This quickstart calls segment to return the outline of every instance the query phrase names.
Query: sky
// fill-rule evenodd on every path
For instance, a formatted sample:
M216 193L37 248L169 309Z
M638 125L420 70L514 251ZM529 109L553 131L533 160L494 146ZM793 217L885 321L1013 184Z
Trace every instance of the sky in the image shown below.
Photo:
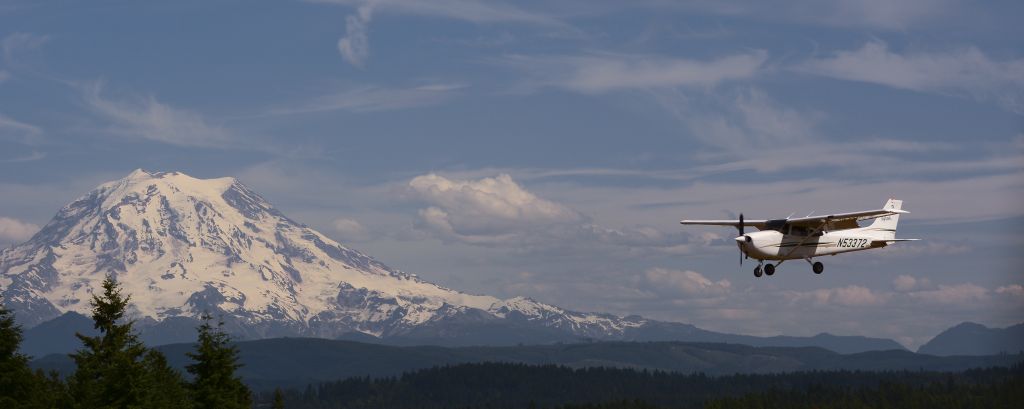
M737 1L604 0L518 1L436 0L190 1L0 1L0 248L25 241L67 203L104 182L124 177L133 170L180 171L201 178L234 176L267 198L286 215L397 268L453 289L502 297L523 296L567 308L690 323L709 330L756 335L813 335L819 333L889 337L913 349L948 327L967 320L999 328L1024 321L1024 32L1024 2L939 0ZM879 208L889 196L905 200L898 237L925 239L876 251L826 257L824 275L814 275L804 261L789 261L772 277L754 278L751 260L740 266L732 228L679 226L682 218L776 218Z

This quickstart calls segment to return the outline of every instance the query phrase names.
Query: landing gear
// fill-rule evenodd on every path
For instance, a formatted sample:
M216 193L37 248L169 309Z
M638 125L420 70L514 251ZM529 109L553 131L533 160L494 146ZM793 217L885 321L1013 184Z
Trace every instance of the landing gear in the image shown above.
M761 265L759 265L755 267L754 272L754 276L758 278L760 278L762 275L762 269Z
M812 265L812 271L816 274L820 274L823 272L824 268L823 264L820 262L814 262Z
M764 267L764 273L769 276L772 276L775 272L775 265L771 264L766 264Z

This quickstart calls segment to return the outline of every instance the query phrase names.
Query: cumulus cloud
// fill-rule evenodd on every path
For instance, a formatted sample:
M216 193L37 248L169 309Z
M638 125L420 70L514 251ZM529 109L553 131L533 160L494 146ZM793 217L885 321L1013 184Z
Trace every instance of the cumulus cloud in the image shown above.
M871 83L915 91L968 96L981 100L990 100L1015 113L1024 113L1024 59L1014 59L1002 61L991 59L976 47L968 47L942 52L910 52L901 54L890 51L887 44L879 41L872 41L855 50L839 51L828 57L810 60L797 66L797 70L823 76L852 81Z
M644 275L645 280L653 289L662 290L669 290L677 295L696 297L715 297L729 294L732 288L730 281L723 279L716 282L709 279L697 272L688 270L684 271L660 268L654 268L646 271Z
M817 303L823 305L831 304L850 307L859 307L880 306L885 304L887 297L883 294L877 293L866 287L858 285L851 285L844 287L814 290L800 295L802 297L808 297Z
M23 222L16 219L5 217L0 217L0 242L15 243L19 243L28 240L41 228L34 224Z
M726 81L746 79L754 76L767 59L767 51L757 50L713 59L707 61L646 55L597 54L569 56L507 56L498 62L503 65L518 69L530 74L537 85L565 88L574 91L591 94L633 89L649 89L663 87L710 87Z
M358 221L350 218L337 218L331 222L331 226L335 232L339 234L343 241L364 241L371 238L369 230Z
M898 291L903 292L908 292L930 287L931 283L929 279L925 278L919 278L909 275L900 275L893 280L893 288Z
M1016 297L1024 297L1024 286L1017 284L1010 284L1012 285L1000 286L994 292L1000 295L1006 295Z
M507 174L473 180L457 180L432 173L414 177L409 183L409 191L414 197L432 205L419 211L419 227L446 238L479 243L507 240L511 236L544 226L582 221L584 217L580 213L562 205L539 197L525 190Z
M971 283L964 283L953 285L938 285L936 289L911 292L907 294L913 299L933 304L956 305L966 305L989 300L989 290Z
M504 246L519 251L540 252L559 257L579 257L596 252L610 258L616 254L633 257L650 252L665 254L686 254L710 243L714 238L695 240L685 233L676 231L669 233L647 226L630 226L613 228L594 223L590 217L565 205L542 198L529 191L506 174L478 179L452 179L435 174L427 174L412 179L405 188L409 198L424 203L427 207L419 209L415 224L416 229L446 241L489 246Z
M231 134L224 128L210 124L199 114L167 105L152 97L133 100L112 100L102 96L103 85L97 82L84 87L83 99L90 109L104 119L111 122L111 132L127 137L142 138L173 145L203 147L222 147L237 146Z
M408 185L410 192L417 198L432 205L420 211L420 217L424 227L447 234L464 237L497 236L542 225L579 222L584 219L581 214L563 205L540 198L525 189L506 174L475 180L452 180L436 174L427 174L412 179Z

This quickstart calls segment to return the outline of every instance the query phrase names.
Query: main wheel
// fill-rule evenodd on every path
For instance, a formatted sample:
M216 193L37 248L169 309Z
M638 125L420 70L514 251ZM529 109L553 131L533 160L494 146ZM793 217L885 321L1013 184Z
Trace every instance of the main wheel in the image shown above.
M823 271L824 267L822 263L820 262L814 262L812 265L812 269L815 274L821 274Z
M772 264L766 264L764 267L764 273L769 276L773 275L775 271L775 266Z
M762 271L761 266L757 266L754 270L754 276L758 278L760 278L762 275Z

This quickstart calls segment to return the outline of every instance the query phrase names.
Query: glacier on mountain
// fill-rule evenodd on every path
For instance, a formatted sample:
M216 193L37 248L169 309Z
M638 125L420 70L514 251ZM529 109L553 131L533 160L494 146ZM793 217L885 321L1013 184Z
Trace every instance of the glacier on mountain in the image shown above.
M30 327L71 311L89 316L89 299L107 274L114 275L131 297L131 314L142 322L160 322L172 317L196 317L205 312L225 317L233 331L248 339L278 336L311 336L333 338L355 332L381 338L405 335L420 328L452 322L518 322L581 338L614 338L645 324L647 320L569 311L521 297L504 300L488 296L472 295L439 286L389 267L285 216L253 191L233 178L199 179L177 172L147 172L140 169L119 180L105 183L62 208L31 240L0 252L0 286L5 304L16 310L19 321Z

